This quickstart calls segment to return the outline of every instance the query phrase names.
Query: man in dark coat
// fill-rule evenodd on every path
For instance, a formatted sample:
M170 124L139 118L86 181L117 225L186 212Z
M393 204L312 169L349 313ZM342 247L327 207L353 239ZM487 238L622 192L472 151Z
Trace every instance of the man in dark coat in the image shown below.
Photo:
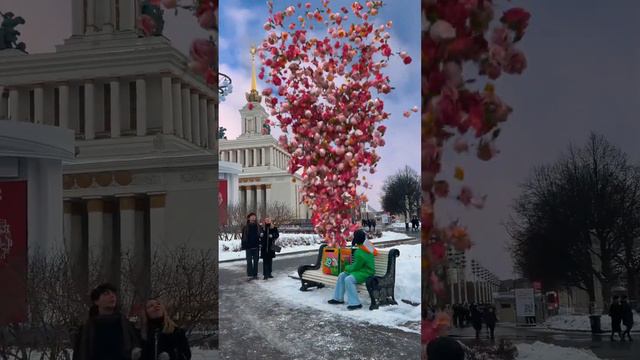
M495 312L495 308L492 306L490 306L485 309L484 317L484 321L489 331L491 340L495 340L494 333L495 328L497 321L497 317Z
M259 232L260 230L256 220L256 213L250 213L247 217L247 224L242 228L241 249L246 251L247 271L247 276L249 277L249 281L257 279L259 260Z
M264 220L264 224L261 230L260 234L261 256L263 260L263 270L264 280L268 280L269 278L273 278L272 273L272 265L273 259L277 255L274 249L275 241L279 238L279 233L277 227L272 226L271 219L267 217Z
M476 304L472 304L470 307L471 318L471 322L476 332L476 339L479 339L481 330L482 328L482 314L478 309Z
M460 308L459 304L453 304L452 307L452 318L454 326L454 327L458 327L459 326L460 312Z
M375 218L371 220L371 224L373 228L374 233L376 230L376 223L377 225Z
M622 306L619 301L619 296L613 296L613 301L610 307L609 311L609 315L611 318L611 335L610 337L611 341L614 341L614 334L617 333L623 341L624 339L622 333L621 327L622 317Z
M98 286L91 292L90 297L93 304L90 310L88 320L80 329L76 337L73 354L73 360L137 360L141 354L140 342L133 325L118 311L116 289L113 285L106 283Z
M629 341L633 341L630 335L631 330L633 327L634 322L633 311L629 303L626 295L622 297L621 307L622 315L622 322L625 326L625 330L622 334L622 339L624 340L626 334L629 340Z

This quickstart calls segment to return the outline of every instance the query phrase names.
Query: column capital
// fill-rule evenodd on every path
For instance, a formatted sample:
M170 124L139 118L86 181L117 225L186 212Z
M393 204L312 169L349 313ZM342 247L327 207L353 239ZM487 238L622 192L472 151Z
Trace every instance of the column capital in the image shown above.
M147 193L148 197L149 195L149 200L150 208L164 208L166 204L166 193L162 192L156 192L152 193Z

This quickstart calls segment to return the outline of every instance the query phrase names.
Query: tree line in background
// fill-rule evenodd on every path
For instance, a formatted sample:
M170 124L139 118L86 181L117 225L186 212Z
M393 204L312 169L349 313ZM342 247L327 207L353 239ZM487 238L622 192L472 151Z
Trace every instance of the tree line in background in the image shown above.
M601 294L605 304L610 300L614 287L625 286L632 299L638 299L638 284L640 269L640 167L630 161L628 155L610 143L602 136L592 134L583 148L572 147L555 163L536 167L531 175L521 187L522 191L513 206L514 215L506 226L512 240L511 249L516 269L528 279L540 281L547 290L574 287L586 290L591 301L595 301L597 288L594 278L601 282Z
M408 219L419 216L421 201L421 182L420 177L416 171L408 166L406 166L385 180L382 191L381 204L384 211L394 215L401 215Z

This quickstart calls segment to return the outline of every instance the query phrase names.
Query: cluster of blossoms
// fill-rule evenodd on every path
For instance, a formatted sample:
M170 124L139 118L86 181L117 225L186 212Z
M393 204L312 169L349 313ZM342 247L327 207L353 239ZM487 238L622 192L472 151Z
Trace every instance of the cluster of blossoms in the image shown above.
M433 292L442 297L445 290L439 271L441 266L446 260L446 249L451 245L461 251L470 248L472 244L466 229L456 222L444 227L437 227L434 208L436 198L446 198L452 195L465 206L484 207L485 197L476 196L469 186L463 185L456 191L452 190L448 180L437 178L441 171L441 157L446 143L452 142L455 153L464 153L474 149L478 158L486 162L496 155L495 139L500 135L499 125L507 120L512 109L497 96L493 84L487 83L483 89L470 89L475 80L464 79L462 67L466 64L476 64L480 75L495 81L502 73L521 74L527 66L525 55L514 45L523 37L531 14L520 8L512 8L504 12L496 26L492 26L494 15L494 3L490 0L422 0L423 29L422 42L422 142L422 172L423 204L421 217L423 226L423 299L430 299ZM441 333L447 326L444 315L424 317L422 327L422 341L426 344ZM464 169L457 167L453 177L460 182L464 181ZM474 138L473 144L465 138Z
M258 51L262 64L259 77L270 85L263 92L271 115L286 135L280 137L280 144L293 156L288 167L291 174L302 170L301 198L313 212L312 221L317 232L331 245L344 246L349 236L359 226L353 223L353 212L366 197L358 192L358 187L369 188L366 176L360 177L361 172L373 173L380 158L375 149L385 145L384 135L387 128L381 123L390 117L383 100L377 96L392 92L389 77L383 73L393 56L397 56L405 64L411 64L412 58L405 52L394 52L389 44L392 21L376 25L374 20L383 7L382 1L354 2L351 6L335 10L330 7L330 1L324 0L320 7L312 9L311 3L283 7L282 11L275 10L272 0L268 2L270 17L263 27L267 33ZM415 107L404 116L419 110Z
M161 7L165 9L176 9L180 8L192 11L198 22L201 27L206 30L212 32L212 36L208 39L198 39L193 41L190 51L191 60L190 67L192 70L204 76L208 84L213 86L217 85L218 77L216 71L218 59L217 58L217 46L216 42L218 30L218 0L189 0L189 5L183 4L178 0L147 0L149 4ZM143 14L138 18L138 26L145 36L150 36L156 33L157 25L153 17Z

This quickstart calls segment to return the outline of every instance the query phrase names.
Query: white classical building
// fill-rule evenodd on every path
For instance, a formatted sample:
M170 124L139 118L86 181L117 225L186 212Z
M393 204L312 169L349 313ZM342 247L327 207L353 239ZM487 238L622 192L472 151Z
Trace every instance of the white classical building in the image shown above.
M52 53L28 55L11 50L0 59L0 118L72 129L75 134L75 158L65 164L62 182L64 201L64 239L77 268L87 274L89 253L100 268L100 279L118 283L122 254L132 254L140 266L141 276L148 276L150 257L155 251L186 243L191 248L217 250L217 189L218 167L217 144L217 94L200 76L190 72L187 57L172 46L166 37L140 37L135 26L140 10L139 0L72 0L72 35Z
M261 103L262 97L257 90L255 70L255 64L252 64L252 71L251 90L246 95L247 102L240 112L242 121L241 128L241 133L236 139L230 140L220 139L219 144L219 151L220 161L236 163L242 166L238 186L239 196L238 200L246 212L260 212L271 204L278 202L288 206L296 219L309 219L311 215L306 205L302 204L299 192L301 184L299 174L289 174L288 167L290 156L279 144L264 124L268 115Z

